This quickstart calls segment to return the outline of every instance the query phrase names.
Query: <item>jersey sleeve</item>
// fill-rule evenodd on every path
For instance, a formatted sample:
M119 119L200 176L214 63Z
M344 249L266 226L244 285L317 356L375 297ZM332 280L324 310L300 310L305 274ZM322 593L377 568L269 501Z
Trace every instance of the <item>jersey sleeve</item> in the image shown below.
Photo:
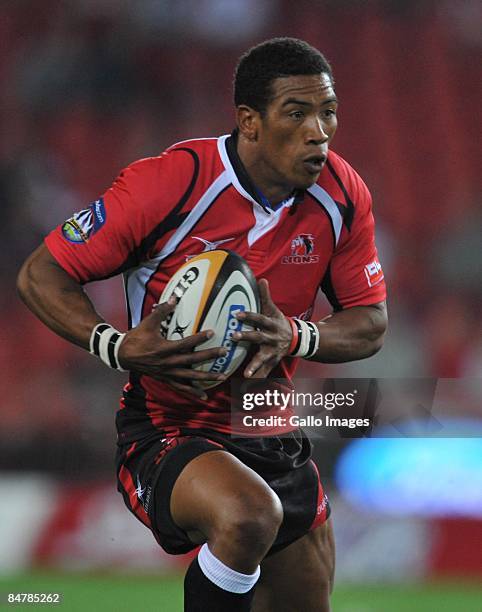
M372 199L370 193L361 178L357 177L357 193L353 219L349 229L344 223L338 244L324 278L321 287L335 310L340 310L356 306L372 305L386 299L386 289L382 267L379 261L375 241L375 225L372 210Z
M149 248L162 232L162 221L179 205L192 177L193 165L190 157L181 151L168 151L156 158L148 158L135 162L122 171L113 184L101 197L84 209L76 213L55 229L45 239L45 244L58 263L74 278L82 284L116 275L136 265L149 254Z

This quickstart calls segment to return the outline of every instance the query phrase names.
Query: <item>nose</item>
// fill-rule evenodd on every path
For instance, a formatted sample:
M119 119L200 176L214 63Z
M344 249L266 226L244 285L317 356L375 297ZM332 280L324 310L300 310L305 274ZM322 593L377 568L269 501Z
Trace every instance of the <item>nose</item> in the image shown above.
M329 135L326 132L321 119L317 116L310 121L308 129L306 134L307 142L310 144L315 144L319 145L325 143L329 139Z

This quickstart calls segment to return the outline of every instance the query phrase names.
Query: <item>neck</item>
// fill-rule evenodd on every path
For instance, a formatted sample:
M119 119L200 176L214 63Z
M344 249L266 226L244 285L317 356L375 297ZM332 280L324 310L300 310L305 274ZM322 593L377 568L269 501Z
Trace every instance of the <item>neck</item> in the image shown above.
M293 195L293 187L281 182L274 176L274 172L265 162L260 156L255 142L251 142L240 133L237 142L237 152L251 180L255 186L263 195L268 200L271 205L275 205L287 199Z

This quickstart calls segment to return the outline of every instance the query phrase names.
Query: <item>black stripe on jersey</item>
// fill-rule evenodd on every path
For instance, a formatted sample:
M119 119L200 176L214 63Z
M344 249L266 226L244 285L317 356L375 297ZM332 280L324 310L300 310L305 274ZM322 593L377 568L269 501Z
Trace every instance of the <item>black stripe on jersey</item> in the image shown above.
M235 129L227 139L225 145L227 154L236 175L241 185L252 198L256 201L268 212L268 211L261 200L258 193L237 152L238 129Z
M314 195L309 192L306 192L306 195L312 198L319 206L327 218L329 222L332 234L333 240L333 249L337 248L336 247L336 236L332 218L331 217L329 213L326 209L322 202L319 201Z
M142 260L148 251L157 241L161 237L166 233L180 226L188 213L179 214L182 209L189 199L193 191L199 175L200 162L197 154L194 150L184 147L180 148L174 149L170 152L172 153L183 151L188 153L192 156L194 164L193 174L190 183L185 192L178 202L168 215L159 223L157 227L153 229L149 235L144 238L138 250L140 257L138 261Z
M129 372L129 379L130 387L123 390L123 398L125 405L125 409L118 410L116 414L116 426L118 434L118 444L120 445L144 438L147 438L153 434L158 434L158 430L153 424L148 412L146 401L146 392L141 383L141 374L134 372Z
M123 275L123 280L124 292L127 314L127 328L129 331L132 327L132 313L129 300L128 297L128 291L127 286L128 282L127 275Z
M170 231L179 227L189 213L187 212L182 213L180 212L191 196L199 175L200 162L197 153L193 150L186 147L180 147L171 151L171 153L182 151L189 153L193 157L194 166L192 178L185 192L175 206L149 234L144 238L139 246L135 251L131 252L125 261L113 272L108 277L114 276L138 265L145 257L150 248L165 234Z
M237 145L239 134L238 128L236 128L227 139L225 145L227 154L236 175L241 185L250 196L269 214L277 207L267 207L266 204L261 197L260 192L256 187L239 156L237 149ZM295 189L292 194L295 199L294 205L298 203L303 199L303 190Z
M176 251L176 248L173 252L159 262L154 272L150 276L145 286L145 290L141 308L141 318L144 311L145 305L145 301L148 294L148 288L151 281L157 273L160 267L169 256L173 255ZM213 199L206 208L204 212L199 218L196 224L193 225L186 234L192 232L197 225L203 218L210 208L216 201L227 189L232 188L232 184L230 183L220 191ZM183 236L179 244L184 240L185 236Z
M343 219L343 222L349 231L351 230L351 226L353 222L354 214L355 210L353 201L351 199L345 186L338 175L335 171L332 165L328 159L326 165L333 177L344 194L347 206L345 206L335 201L339 209Z
M331 268L329 264L324 275L320 287L323 292L332 306L335 312L343 310L343 307L339 301L337 297L332 283L331 274Z

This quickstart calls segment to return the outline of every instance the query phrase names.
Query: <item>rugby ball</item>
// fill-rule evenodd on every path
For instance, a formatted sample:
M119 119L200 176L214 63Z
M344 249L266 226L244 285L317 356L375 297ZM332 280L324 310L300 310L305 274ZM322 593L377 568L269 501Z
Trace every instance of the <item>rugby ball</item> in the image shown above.
M236 253L226 250L212 250L191 258L175 272L166 286L159 301L164 303L174 294L178 301L174 311L162 324L161 331L168 340L178 340L201 331L210 329L214 331L214 336L194 350L202 350L218 347L225 347L228 351L226 355L211 361L193 365L193 369L205 372L223 373L229 376L234 373L245 359L249 346L248 342L235 342L232 338L234 332L253 330L251 326L237 319L236 314L241 311L248 311L259 313L260 307L259 293L254 275L246 261ZM198 386L208 389L221 383L217 381L199 381Z

